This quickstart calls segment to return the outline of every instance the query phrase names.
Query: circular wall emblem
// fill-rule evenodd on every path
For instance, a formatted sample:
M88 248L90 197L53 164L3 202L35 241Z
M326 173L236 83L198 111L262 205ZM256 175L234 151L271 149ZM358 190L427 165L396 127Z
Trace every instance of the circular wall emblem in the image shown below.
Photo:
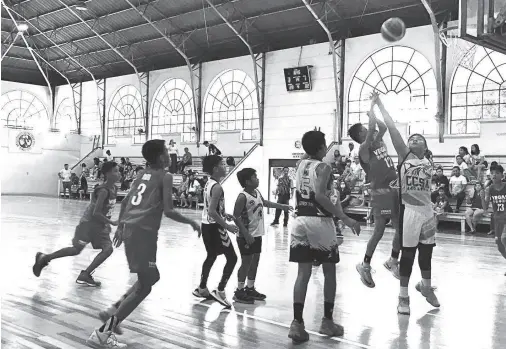
M295 141L295 145L294 143L295 148L300 149L302 147L301 142L302 141L299 140Z
M35 143L35 138L33 134L29 132L21 132L17 135L16 140L16 146L23 151L29 151L34 147Z

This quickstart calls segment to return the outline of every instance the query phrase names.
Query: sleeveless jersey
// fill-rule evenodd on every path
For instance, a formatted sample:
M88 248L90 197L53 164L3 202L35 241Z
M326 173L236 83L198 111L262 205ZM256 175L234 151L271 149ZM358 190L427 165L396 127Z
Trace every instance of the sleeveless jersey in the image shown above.
M373 141L367 150L369 153L369 162L365 163L359 155L360 164L368 176L368 179L371 184L371 189L382 189L389 188L391 183L397 179L394 163L388 154L384 142L377 142Z
M305 159L300 162L296 174L296 197L295 210L296 216L309 216L332 217L331 213L326 211L315 199L316 185L317 174L316 173L316 168L323 162L313 159ZM330 198L332 191L332 176L330 176L325 195Z
M241 214L241 219L246 228L253 237L259 237L265 234L264 228L263 205L263 199L258 190L255 190L256 197L245 191L241 192L246 196L246 205L243 210Z
M114 189L110 189L105 186L105 183L97 186L94 190L90 204L87 207L80 222L92 222L101 224L105 224L98 220L93 216L97 201L98 197L98 192L104 188L108 193L104 205L103 203L102 211L103 215L110 219L114 211L115 203L116 205L117 188L114 184Z
M209 216L209 208L211 200L211 192L213 188L218 182L210 177L205 186L203 196L203 203L204 205L202 213L202 224L214 224L217 222L213 218ZM222 217L224 217L225 212L224 193L222 193L218 203L217 210L218 214Z
M149 168L139 172L135 181L132 183L130 191L124 199L127 201L120 223L136 226L143 230L157 233L160 227L164 209L163 200L163 180L166 173L163 169L153 169Z
M433 169L433 165L431 161L425 158L420 159L412 153L409 153L403 162L400 167L402 201L406 205L421 207L428 207L430 210L432 206L431 197L431 185Z
M506 184L502 182L502 188L498 190L491 186L489 188L490 200L492 201L492 205L494 214L494 219L502 222L506 222Z

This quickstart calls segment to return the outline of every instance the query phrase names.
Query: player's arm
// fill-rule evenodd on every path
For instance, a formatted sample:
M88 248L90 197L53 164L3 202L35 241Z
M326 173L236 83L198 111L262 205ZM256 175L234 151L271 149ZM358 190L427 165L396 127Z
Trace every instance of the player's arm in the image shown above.
M246 206L247 202L246 196L242 193L240 193L237 198L234 207L233 215L235 223L239 229L240 236L244 237L249 245L255 241L242 221L241 216Z
M370 110L367 114L369 118L368 126L368 130L365 141L360 145L359 150L359 156L362 161L366 163L370 162L369 161L369 149L371 145L374 140L374 134L376 127L377 120L373 110L373 105L372 105Z
M410 151L403 139L395 124L394 120L385 108L380 98L376 97L376 102L383 116L395 149L399 156L404 159Z
M482 191L482 196L481 194L482 204L483 209L485 212L487 211L489 207L490 197L490 186L483 191L483 188Z
M223 190L220 184L215 184L211 190L211 195L208 212L209 216L218 224L223 228L230 232L235 233L239 230L237 227L228 224L225 220L218 212L218 206L220 199L223 194Z
M114 221L108 218L103 214L103 210L106 200L108 200L108 190L104 189L100 189L97 194L99 194L98 195L95 207L93 214L93 217L97 219L101 222L106 224L117 225L118 225L118 221Z
M200 235L200 227L198 223L174 210L173 201L173 191L172 193L173 179L171 173L166 173L163 179L163 201L164 213L166 217L175 221L186 224L191 225L194 230L199 231L199 237Z
M328 212L342 220L344 224L351 228L354 233L359 234L360 232L360 226L357 222L346 215L342 209L339 199L335 206L330 199L325 193L327 192L327 188L330 178L331 174L331 170L330 166L324 163L322 163L317 167L316 172L317 176L315 188L315 200Z
M286 204L281 204L272 202L268 200L265 200L258 190L257 192L260 196L264 207L268 208L279 209L286 211L293 211L293 209L290 205ZM289 182L292 184L292 181Z
M382 121L378 119L377 118L377 123L379 132L378 133L375 139L378 142L383 140L383 137L386 132L388 129L385 123Z

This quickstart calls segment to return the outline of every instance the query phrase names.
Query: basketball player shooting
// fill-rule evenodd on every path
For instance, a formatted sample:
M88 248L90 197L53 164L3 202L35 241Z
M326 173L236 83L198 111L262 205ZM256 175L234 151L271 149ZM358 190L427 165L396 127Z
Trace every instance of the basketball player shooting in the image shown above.
M433 212L431 197L431 184L433 168L433 163L424 156L428 150L425 138L419 134L414 134L409 137L406 145L392 118L385 108L380 98L376 94L375 101L383 116L399 159L398 173L400 181L400 190L402 201L399 227L402 250L399 269L400 277L400 290L398 308L398 314L410 315L410 305L408 287L417 250L419 254L418 259L422 280L415 287L426 299L428 303L435 307L441 306L431 284L431 270L432 254L435 243L435 235L437 228L437 222Z
M375 224L373 233L368 242L363 262L357 264L356 268L364 285L371 288L375 287L371 272L371 260L375 250L384 233L387 220L391 219L395 232L392 244L391 258L384 263L385 268L390 271L399 280L398 262L400 247L398 225L399 217L398 189L391 188L390 183L396 180L397 176L393 162L387 152L383 137L387 130L387 126L375 117L373 108L378 97L378 93L373 93L371 97L372 102L370 111L368 112L369 120L368 129L360 123L351 126L348 133L353 140L360 144L359 153L359 159L363 169L368 169L367 173L370 181L371 200L372 212ZM379 132L375 130L377 123Z

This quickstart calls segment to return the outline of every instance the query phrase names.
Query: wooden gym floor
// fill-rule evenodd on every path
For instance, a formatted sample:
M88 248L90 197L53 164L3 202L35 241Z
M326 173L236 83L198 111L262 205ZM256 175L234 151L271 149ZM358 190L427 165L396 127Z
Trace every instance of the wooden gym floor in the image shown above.
M345 232L345 242L340 248L342 260L338 267L335 319L345 327L345 335L341 338L325 338L316 333L323 311L322 291L323 277L320 268L314 268L308 291L304 316L307 328L310 332L310 341L297 347L304 348L377 348L382 349L407 348L506 349L506 262L497 251L492 238L472 237L439 234L433 261L434 284L438 287L437 294L443 306L436 311L413 289L420 276L418 266L414 267L413 280L410 286L412 316L398 316L396 310L399 283L381 266L390 253L391 231L386 233L373 258L375 289L366 288L359 279L355 266L363 257L371 228L365 228L360 238ZM74 280L96 253L87 247L80 256L54 260L43 272L40 278L34 277L31 269L36 251L49 252L68 245L86 202L59 199L9 196L1 199L2 238L1 249L2 265L1 340L3 348L86 348L85 341L94 327L100 324L96 314L117 299L136 280L129 274L122 246L93 275L103 283L101 289L77 285ZM271 349L296 347L287 338L288 327L292 319L292 292L297 266L288 262L289 232L282 228L269 228L265 239L257 280L257 289L267 295L267 300L253 305L236 305L230 312L214 302L200 302L190 294L198 283L205 252L203 244L189 228L164 219L159 236L158 264L162 278L145 302L124 323L125 334L118 337L132 348L262 348ZM224 262L222 257L217 260L210 277L209 288L216 287ZM237 266L226 290L231 300L235 286ZM187 214L199 218L201 212L186 210ZM270 223L272 216L268 216L266 223Z

